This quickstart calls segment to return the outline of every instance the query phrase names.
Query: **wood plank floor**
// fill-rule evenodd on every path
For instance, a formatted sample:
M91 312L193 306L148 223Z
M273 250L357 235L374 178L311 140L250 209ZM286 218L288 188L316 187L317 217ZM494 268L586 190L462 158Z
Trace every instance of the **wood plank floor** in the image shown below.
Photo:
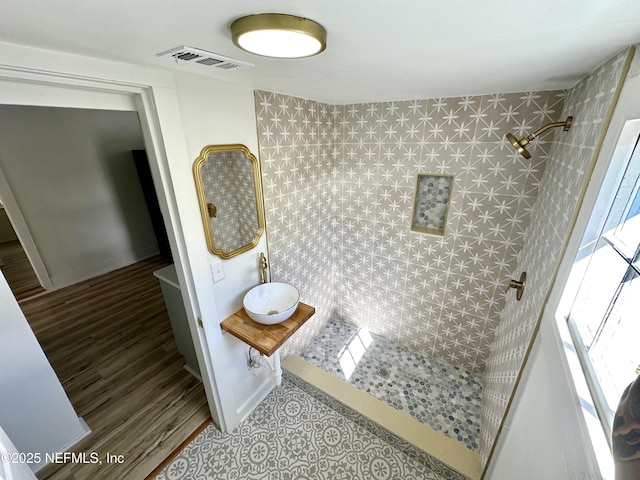
M24 312L77 412L92 429L92 433L73 448L74 452L97 452L102 459L107 452L124 456L125 463L96 465L82 464L49 465L39 472L38 478L55 480L86 479L143 479L210 416L202 384L182 368L185 362L177 350L158 280L151 273L167 264L162 258L155 257L125 268L21 303Z

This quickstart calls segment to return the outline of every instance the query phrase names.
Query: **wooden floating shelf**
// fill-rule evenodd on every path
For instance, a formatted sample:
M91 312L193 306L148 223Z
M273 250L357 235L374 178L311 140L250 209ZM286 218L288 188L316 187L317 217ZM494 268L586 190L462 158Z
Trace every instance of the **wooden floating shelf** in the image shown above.
M270 356L310 318L315 312L315 308L300 302L294 314L288 319L278 324L272 325L264 325L254 321L247 314L243 308L224 320L220 325L222 329L254 348L264 355Z

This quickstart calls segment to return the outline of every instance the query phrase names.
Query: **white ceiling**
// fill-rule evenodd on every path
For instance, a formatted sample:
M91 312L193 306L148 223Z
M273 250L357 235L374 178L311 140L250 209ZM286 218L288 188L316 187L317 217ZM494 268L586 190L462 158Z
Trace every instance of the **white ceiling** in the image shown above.
M640 43L640 0L406 0L325 0L319 1L259 0L5 0L0 11L0 41L103 58L189 71L245 83L249 86L331 103L350 103L568 88L612 54L629 45ZM229 25L235 18L252 13L287 13L310 18L322 24L328 31L328 47L322 54L308 59L286 60L257 57L241 51L230 40ZM155 57L157 53L183 45L191 46L256 64L252 69L226 72L191 64L176 65L172 59Z

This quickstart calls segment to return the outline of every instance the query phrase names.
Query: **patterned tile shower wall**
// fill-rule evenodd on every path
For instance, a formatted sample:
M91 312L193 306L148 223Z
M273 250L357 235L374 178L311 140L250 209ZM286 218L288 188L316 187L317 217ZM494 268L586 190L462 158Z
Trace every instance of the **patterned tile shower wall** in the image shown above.
M570 132L557 134L540 187L538 200L531 214L531 220L516 271L527 271L527 289L521 302L515 302L515 295L510 295L501 314L501 319L491 346L484 378L480 450L484 465L487 460L525 355L532 338L533 331L543 307L546 296L562 253L563 245L571 227L571 221L605 118L621 75L626 51L607 61L593 73L568 92L563 113L559 117L563 119L568 115L574 115L574 124Z
M555 91L336 106L265 92L255 93L269 240L274 278L301 284L308 295L320 299L323 309L315 324L291 344L288 352L298 352L334 310L341 317L358 325L368 324L371 331L408 344L422 352L476 372L482 372L504 300L505 285L514 274L552 135L533 144L534 160L523 160L503 138L508 130L519 136L559 118L564 95ZM417 174L455 175L445 236L428 235L410 231Z
M528 161L518 155L504 140L505 132L512 131L520 134L557 119L562 108L563 96L556 91L352 105L341 106L337 124L337 199L335 245L337 254L336 301L337 311L343 318L358 325L368 324L371 331L411 346L423 353L478 373L483 370L504 300L506 284L513 275L543 170L550 139L536 143L534 161ZM453 175L454 179L444 237L411 231L416 184L418 174Z
M269 250L272 280L290 283L300 289L302 301L316 307L316 315L284 345L281 351L283 356L301 351L311 340L331 316L334 304L334 254L332 238L336 222L333 213L335 198L334 178L335 172L335 157L333 127L336 109L325 104L262 91L255 91L255 101Z

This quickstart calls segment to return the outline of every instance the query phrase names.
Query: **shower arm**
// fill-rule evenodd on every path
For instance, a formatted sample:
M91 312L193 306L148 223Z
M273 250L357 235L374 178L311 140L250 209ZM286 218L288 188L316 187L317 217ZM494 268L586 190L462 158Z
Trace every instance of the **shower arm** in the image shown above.
M571 126L573 117L569 116L566 121L556 122L548 124L542 127L533 133L519 140L518 143L523 147L527 146L529 143L538 137L543 133L548 130L553 128L562 127L564 131L568 131Z

